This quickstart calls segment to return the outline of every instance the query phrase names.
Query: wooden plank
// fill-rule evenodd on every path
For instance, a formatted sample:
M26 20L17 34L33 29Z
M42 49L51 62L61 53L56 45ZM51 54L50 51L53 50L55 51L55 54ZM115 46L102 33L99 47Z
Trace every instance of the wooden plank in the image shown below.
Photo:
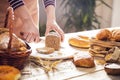
M97 65L93 68L85 68L75 67L75 66L72 61L72 59L67 59L69 60L65 60L57 65L56 68L59 69L53 72L51 70L48 75L46 74L42 68L42 67L37 66L30 62L22 72L26 72L26 71L30 73L31 74L26 74L22 75L21 79L19 80L65 80L63 79L70 80L119 80L120 78L118 77L116 77L113 79L105 73L104 69L104 65L100 65L96 64ZM71 47L68 43L68 39L72 36L81 35L89 36L91 37L96 35L94 34L98 32L98 30L92 30L90 31L80 32L74 33L70 33L65 35L65 40L62 44L66 51L67 50L73 50L78 51L82 53L82 51L87 52L88 52L88 49L84 49ZM43 40L39 43L30 43L31 46L33 51L31 55L35 55L38 56L36 52L36 48L38 47L42 47L45 46L44 43L44 37L42 38Z
M26 70L30 72L32 74L26 75L22 75L21 80L29 80L27 79L31 80L30 79L36 80L34 79L46 80L50 79L51 80L59 80L57 79L63 80L64 79L76 77L85 75L89 73L92 73L98 71L103 70L103 66L99 65L95 66L97 67L91 68L85 68L75 67L75 65L71 62L73 61L67 60L57 65L57 67L55 67L59 70L52 72L51 70L49 73L49 78L47 75L41 67L35 66L33 65L35 64L29 64L29 67L28 65L24 71L26 71Z
M120 76L116 76L105 74L107 73L103 70L101 71L99 71L92 73L81 76L76 77L67 79L64 80L120 80Z

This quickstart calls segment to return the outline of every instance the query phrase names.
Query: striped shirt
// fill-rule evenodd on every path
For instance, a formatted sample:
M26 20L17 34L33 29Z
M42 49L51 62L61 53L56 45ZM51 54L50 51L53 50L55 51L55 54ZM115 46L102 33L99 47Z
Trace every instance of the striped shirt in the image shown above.
M24 5L24 1L22 0L8 0L9 3L11 7L13 7L14 10L19 7L23 5ZM55 7L55 0L43 0L44 2L45 7L47 7L49 5L54 5Z

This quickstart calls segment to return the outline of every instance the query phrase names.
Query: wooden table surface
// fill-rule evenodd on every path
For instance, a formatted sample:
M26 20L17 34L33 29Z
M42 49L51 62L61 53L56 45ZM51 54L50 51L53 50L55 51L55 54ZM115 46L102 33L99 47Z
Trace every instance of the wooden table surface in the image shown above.
M37 66L34 64L30 62L29 62L25 68L22 72L23 73L25 74L23 75L22 76L20 80L120 80L120 76L114 76L106 74L106 72L104 70L104 65L95 64L97 65L93 68L85 68L77 67L73 64L72 59L66 59L64 60L56 66L57 70L55 71L50 71L48 75L46 75L46 74L42 68L43 67ZM82 53L83 52L88 52L88 49L84 49L71 47L68 43L68 39L73 36L79 35L83 35L91 37L94 37L99 30L92 30L88 31L84 31L80 32L72 33L65 34L65 39L63 43L62 42L63 47L67 48L64 50L72 50L77 51ZM36 48L43 47L44 45L44 37L42 42L38 43L30 43L30 45L32 48L32 54L30 55L35 55L40 53L36 53Z

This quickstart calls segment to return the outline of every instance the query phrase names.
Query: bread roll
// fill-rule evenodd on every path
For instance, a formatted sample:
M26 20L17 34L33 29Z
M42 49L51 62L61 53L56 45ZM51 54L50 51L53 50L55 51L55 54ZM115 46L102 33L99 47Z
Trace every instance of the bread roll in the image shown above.
M118 41L120 41L120 29L115 29L113 30L112 31L112 36L113 40Z
M21 76L20 71L17 69L11 66L3 65L1 66L0 67L0 80L18 80Z
M60 44L61 40L59 35L58 34L54 32L51 32L46 36L45 41L45 47L55 48L53 49L58 50L60 49Z
M74 63L76 66L89 68L90 67L94 67L95 66L94 59L89 53L78 53L74 55Z
M77 36L78 37L73 37L68 40L70 41L68 41L70 45L77 47L84 48L89 48L90 47L89 38L81 38Z
M8 48L8 46L10 38L9 33L10 35L9 30L9 29L4 28L0 28L0 50L7 50ZM22 51L26 50L27 46L23 40L19 38L14 34L13 34L11 46L11 51ZM24 48L24 49L23 50L23 48Z
M110 40L112 36L111 30L110 32L108 29L103 29L101 30L97 33L96 38L99 40Z

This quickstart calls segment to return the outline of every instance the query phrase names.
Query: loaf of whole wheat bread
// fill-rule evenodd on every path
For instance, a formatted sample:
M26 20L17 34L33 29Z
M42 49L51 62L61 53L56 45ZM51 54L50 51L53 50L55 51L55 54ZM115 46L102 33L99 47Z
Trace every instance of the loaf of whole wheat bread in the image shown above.
M45 47L55 48L53 49L58 50L60 49L60 44L61 40L60 42L60 36L55 32L51 32L46 36L45 41Z

